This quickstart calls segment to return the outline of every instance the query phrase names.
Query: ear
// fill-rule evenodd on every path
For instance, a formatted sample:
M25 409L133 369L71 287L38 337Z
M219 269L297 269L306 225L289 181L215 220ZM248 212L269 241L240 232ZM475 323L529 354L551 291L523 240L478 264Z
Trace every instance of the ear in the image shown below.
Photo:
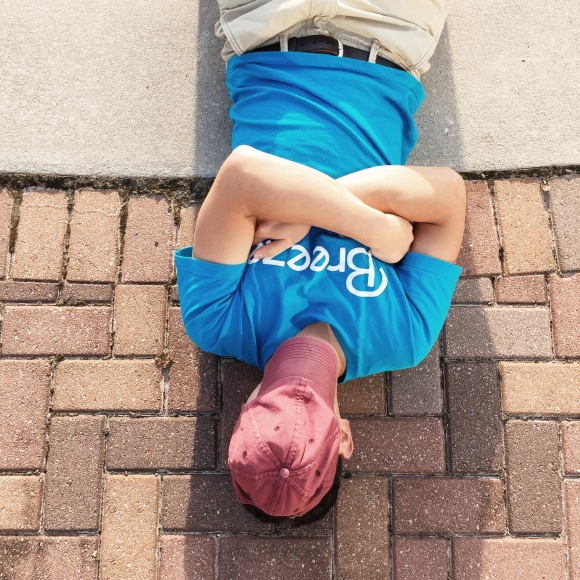
M244 404L248 404L256 398L259 392L261 385L261 381L258 385L252 392L247 399Z
M340 431L339 454L345 459L349 459L353 452L353 446L352 435L349 422L347 419L343 419L339 419Z

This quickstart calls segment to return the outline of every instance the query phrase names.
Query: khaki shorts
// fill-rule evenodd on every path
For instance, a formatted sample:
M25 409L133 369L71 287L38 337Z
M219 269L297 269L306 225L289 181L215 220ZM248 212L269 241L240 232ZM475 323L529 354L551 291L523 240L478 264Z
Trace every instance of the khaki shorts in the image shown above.
M377 54L391 60L418 78L429 69L429 62L443 29L448 9L449 0L218 0L220 11L220 19L216 24L216 35L226 42L221 56L227 61L236 54L242 54L264 45L280 41L284 47L284 38L320 34L330 35L341 40L344 44L371 51L371 62Z

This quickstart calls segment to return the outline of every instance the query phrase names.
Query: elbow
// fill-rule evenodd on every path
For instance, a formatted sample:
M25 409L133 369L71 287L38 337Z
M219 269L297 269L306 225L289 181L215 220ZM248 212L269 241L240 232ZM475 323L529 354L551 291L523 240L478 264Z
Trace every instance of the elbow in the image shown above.
M448 184L446 191L448 198L448 203L449 213L452 214L452 217L465 216L466 208L466 188L465 181L461 175L453 169L447 167L443 169L446 171L445 178Z
M235 163L243 160L254 155L257 151L254 147L247 145L237 145L232 151L226 160L230 160Z
M452 190L452 194L454 198L454 202L458 204L465 212L466 200L466 188L465 181L461 175L454 170L450 168L448 168L451 174L450 178L452 186L450 189Z
M251 146L245 145L239 145L229 155L224 162L220 171L223 171L227 176L239 179L251 175L254 170L260 152Z
M242 145L235 148L224 161L217 174L210 192L209 196L219 198L230 206L243 203L245 192L251 190L256 166L256 150L249 146Z

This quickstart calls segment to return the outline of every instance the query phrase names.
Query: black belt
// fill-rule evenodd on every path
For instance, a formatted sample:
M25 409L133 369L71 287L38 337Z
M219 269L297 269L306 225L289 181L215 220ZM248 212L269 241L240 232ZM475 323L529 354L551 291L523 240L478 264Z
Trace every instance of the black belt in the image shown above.
M345 45L339 40L331 36L323 35L311 35L313 36L293 37L288 39L288 51L295 52L299 52L318 53L344 57L359 60L368 61L370 52L365 50ZM383 57L377 55L375 63L381 65L401 70L405 70L402 67ZM280 41L276 43L260 47L249 52L281 51Z

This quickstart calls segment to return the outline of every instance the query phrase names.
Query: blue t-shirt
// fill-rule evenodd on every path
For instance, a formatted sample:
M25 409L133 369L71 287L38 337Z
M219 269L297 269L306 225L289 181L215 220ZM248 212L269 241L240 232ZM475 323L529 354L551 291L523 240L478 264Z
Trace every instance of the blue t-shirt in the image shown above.
M281 342L294 336L307 325L316 322L327 322L333 330L344 352L347 366L343 381L380 372L415 366L426 356L441 330L461 268L453 264L416 253L410 253L396 265L390 265L370 256L368 249L355 241L318 228L313 229L300 243L272 259L255 261L251 254L247 264L231 265L215 264L192 258L192 247L178 250L175 255L183 320L188 334L201 349L224 356L232 356L262 369Z
M188 335L200 348L224 356L232 356L262 369L279 344L313 322L329 322L344 351L348 367L343 380L416 365L428 353L443 325L461 269L453 264L411 252L398 264L392 266L374 258L359 242L313 227L304 239L272 260L255 261L251 254L247 263L232 265L215 264L192 258L192 247L175 252L182 317ZM233 147L243 144L316 168L335 178L368 167L389 164L404 164L418 137L413 117L425 95L420 83L408 73L374 64L326 55L297 53L252 53L232 58L227 65L227 82L233 102L230 114L233 121Z
M229 113L233 122L232 147L245 144L265 152L313 167L334 178L370 167L389 164L404 164L418 137L414 116L425 96L422 84L406 72L367 62L321 54L285 52L261 52L232 57L227 66L227 83L233 104Z

